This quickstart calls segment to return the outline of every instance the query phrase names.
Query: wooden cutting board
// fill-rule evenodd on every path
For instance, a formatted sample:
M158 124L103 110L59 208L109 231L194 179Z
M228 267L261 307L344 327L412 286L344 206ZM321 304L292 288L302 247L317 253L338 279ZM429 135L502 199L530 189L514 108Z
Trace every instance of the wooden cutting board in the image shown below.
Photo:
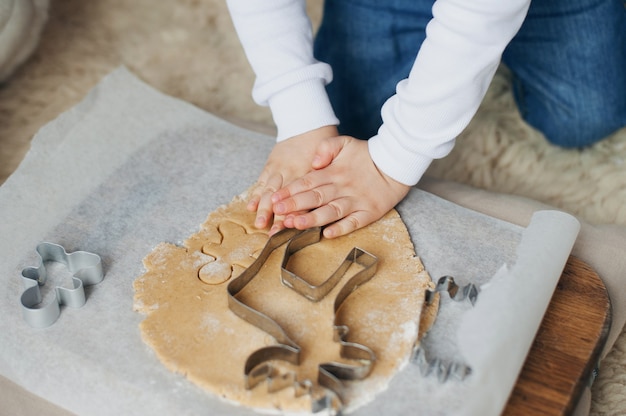
M568 415L574 411L585 386L592 382L597 363L607 338L611 320L611 310L610 301L605 287L599 276L582 260L570 256L540 327L518 380L503 414L524 416L533 415Z

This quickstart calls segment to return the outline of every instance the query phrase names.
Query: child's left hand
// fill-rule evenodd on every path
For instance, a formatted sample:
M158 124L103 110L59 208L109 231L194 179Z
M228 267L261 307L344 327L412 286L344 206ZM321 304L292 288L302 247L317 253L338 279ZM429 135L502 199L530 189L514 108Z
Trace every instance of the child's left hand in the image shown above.
M325 126L277 143L272 150L252 192L248 202L247 209L256 212L255 227L261 229L271 225L270 236L284 228L280 217L275 217L272 208L271 195L279 189L285 186L292 181L304 175L312 169L311 164L314 156L322 140L328 137L338 136L336 126Z

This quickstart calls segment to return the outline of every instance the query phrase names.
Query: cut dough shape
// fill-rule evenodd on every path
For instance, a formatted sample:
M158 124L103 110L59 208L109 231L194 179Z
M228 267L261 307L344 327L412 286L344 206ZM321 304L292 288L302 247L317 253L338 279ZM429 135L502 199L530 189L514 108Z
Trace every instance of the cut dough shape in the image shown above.
M257 232L248 234L244 227L232 221L223 221L217 228L220 237L219 242L207 242L202 248L202 252L210 256L214 259L205 264L199 271L199 278L204 282L208 284L217 284L224 283L232 277L238 276L243 270L251 265L254 260L251 253L262 248L267 239L267 234Z
M312 406L307 395L296 398L292 387L268 394L266 382L248 391L244 385L244 364L249 355L258 349L276 343L271 336L235 315L227 306L227 283L252 262L267 240L267 230L256 230L253 226L255 214L246 210L245 197L240 196L210 214L200 230L186 240L183 247L161 242L143 261L147 272L135 280L135 310L147 315L140 325L142 338L154 351L162 363L171 370L183 374L194 383L224 399L264 411L308 412ZM385 389L393 375L406 364L420 331L434 320L437 304L424 308L424 291L433 285L415 252L406 228L396 211L392 210L380 220L346 236L330 240L324 239L295 253L290 260L295 272L305 270L309 279L323 281L334 271L353 247L358 247L380 258L376 275L348 297L338 313L342 322L350 327L349 340L368 346L377 355L374 367L366 379L347 383L346 410L351 410L373 399L377 393ZM320 302L312 302L280 283L280 267L285 245L273 252L257 276L238 296L243 302L273 318L302 349L302 363L298 366L279 363L286 371L296 370L299 380L309 379L316 383L318 366L322 362L339 361L339 344L333 340L333 302L338 291L349 278L349 274ZM219 262L224 264L216 268L220 277L211 277L211 264Z

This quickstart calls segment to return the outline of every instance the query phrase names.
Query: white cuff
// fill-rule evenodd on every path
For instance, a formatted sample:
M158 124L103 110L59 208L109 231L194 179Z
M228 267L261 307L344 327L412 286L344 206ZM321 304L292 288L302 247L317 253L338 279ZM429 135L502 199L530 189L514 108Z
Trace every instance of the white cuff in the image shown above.
M410 186L416 185L432 162L433 158L428 156L412 152L402 146L398 141L388 137L384 137L377 135L368 140L368 147L370 156L377 167L384 173L400 183ZM445 144L451 151L455 141L452 140Z
M335 115L325 89L324 80L319 78L301 82L286 89L276 93L269 98L269 105L278 131L277 136L277 141L281 141L317 128L329 125L336 125L340 123Z

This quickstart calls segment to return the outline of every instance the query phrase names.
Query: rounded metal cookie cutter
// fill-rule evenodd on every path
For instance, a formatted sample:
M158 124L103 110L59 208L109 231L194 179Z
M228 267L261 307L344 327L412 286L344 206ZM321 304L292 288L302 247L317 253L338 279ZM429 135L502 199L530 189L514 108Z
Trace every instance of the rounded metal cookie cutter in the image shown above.
M81 308L86 302L84 286L96 284L102 281L104 276L100 257L93 253L82 251L69 253L60 245L48 242L42 242L37 246L36 250L40 258L39 266L22 269L22 277L25 289L21 296L23 317L31 327L42 328L52 325L60 315L60 306L65 305L75 308ZM56 300L42 306L38 306L42 301L42 296L39 287L46 283L47 275L45 263L50 261L64 264L72 275L73 286L71 289L58 286L55 288Z

